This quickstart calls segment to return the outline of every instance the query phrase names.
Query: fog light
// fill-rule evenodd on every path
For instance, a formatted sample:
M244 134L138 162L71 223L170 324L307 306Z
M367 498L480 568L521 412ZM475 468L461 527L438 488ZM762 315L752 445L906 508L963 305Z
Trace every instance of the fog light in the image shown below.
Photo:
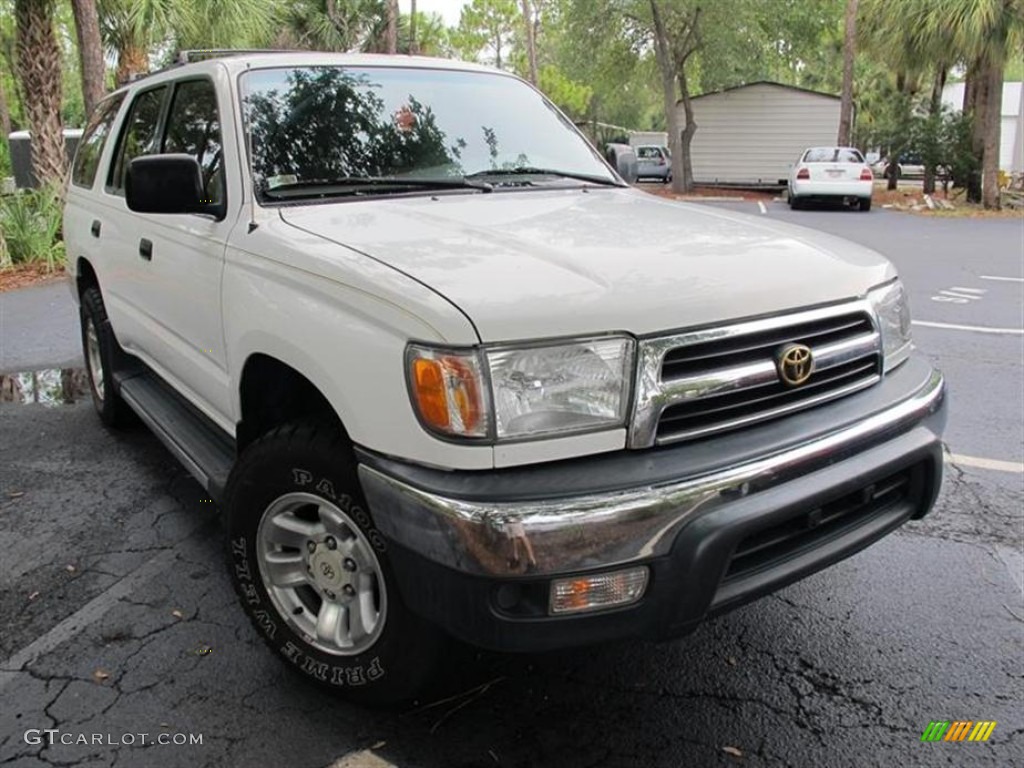
M625 605L637 602L644 593L648 578L648 567L642 566L619 571L557 580L552 583L550 595L550 613L556 614L585 612L610 607Z

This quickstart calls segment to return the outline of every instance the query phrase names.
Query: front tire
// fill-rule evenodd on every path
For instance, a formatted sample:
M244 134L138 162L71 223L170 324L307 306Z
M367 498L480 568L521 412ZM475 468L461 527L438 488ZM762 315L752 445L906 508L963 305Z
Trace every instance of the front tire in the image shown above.
M110 428L119 428L132 424L135 415L115 390L114 372L116 364L124 355L115 337L107 316L101 292L98 287L90 286L83 291L80 298L80 315L83 350L93 403L102 422Z
M349 700L366 704L394 704L412 699L430 677L444 638L438 629L411 613L402 602L388 557L387 542L372 522L356 473L356 461L348 443L335 428L305 424L281 427L246 448L230 477L225 494L228 523L230 572L244 609L265 641L303 677L330 689Z

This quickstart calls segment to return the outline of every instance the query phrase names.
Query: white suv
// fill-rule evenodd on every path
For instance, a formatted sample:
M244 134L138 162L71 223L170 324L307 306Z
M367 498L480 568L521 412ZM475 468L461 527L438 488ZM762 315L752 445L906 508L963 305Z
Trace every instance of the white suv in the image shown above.
M627 636L682 635L703 620L823 568L930 510L940 483L943 378L912 349L905 294L890 263L868 250L832 237L696 205L672 203L628 187L557 109L532 87L506 73L448 60L301 53L247 54L180 66L147 77L110 95L92 116L74 164L63 224L94 400L102 420L112 426L137 413L226 511L230 572L243 606L268 644L306 676L363 701L401 700L426 680L446 633L491 649L542 650Z

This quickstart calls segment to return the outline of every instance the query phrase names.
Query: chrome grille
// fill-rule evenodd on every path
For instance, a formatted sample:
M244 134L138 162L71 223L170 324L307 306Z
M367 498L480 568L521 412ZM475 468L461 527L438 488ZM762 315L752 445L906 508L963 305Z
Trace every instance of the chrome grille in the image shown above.
M858 302L641 341L636 402L630 440L631 447L645 447L701 437L735 429L817 405L868 387L880 380L881 364L880 338L867 304ZM780 349L794 342L810 347L815 361L815 370L806 382L793 388L785 385L779 376L775 360Z

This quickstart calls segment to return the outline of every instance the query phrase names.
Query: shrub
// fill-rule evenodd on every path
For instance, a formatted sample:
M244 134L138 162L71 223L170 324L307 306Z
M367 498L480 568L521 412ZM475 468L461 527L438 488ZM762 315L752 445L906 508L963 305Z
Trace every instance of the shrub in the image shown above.
M62 197L57 187L44 187L38 190L24 191L0 199L0 267L22 264L42 264L51 272L65 263L64 245L61 236L62 212Z

